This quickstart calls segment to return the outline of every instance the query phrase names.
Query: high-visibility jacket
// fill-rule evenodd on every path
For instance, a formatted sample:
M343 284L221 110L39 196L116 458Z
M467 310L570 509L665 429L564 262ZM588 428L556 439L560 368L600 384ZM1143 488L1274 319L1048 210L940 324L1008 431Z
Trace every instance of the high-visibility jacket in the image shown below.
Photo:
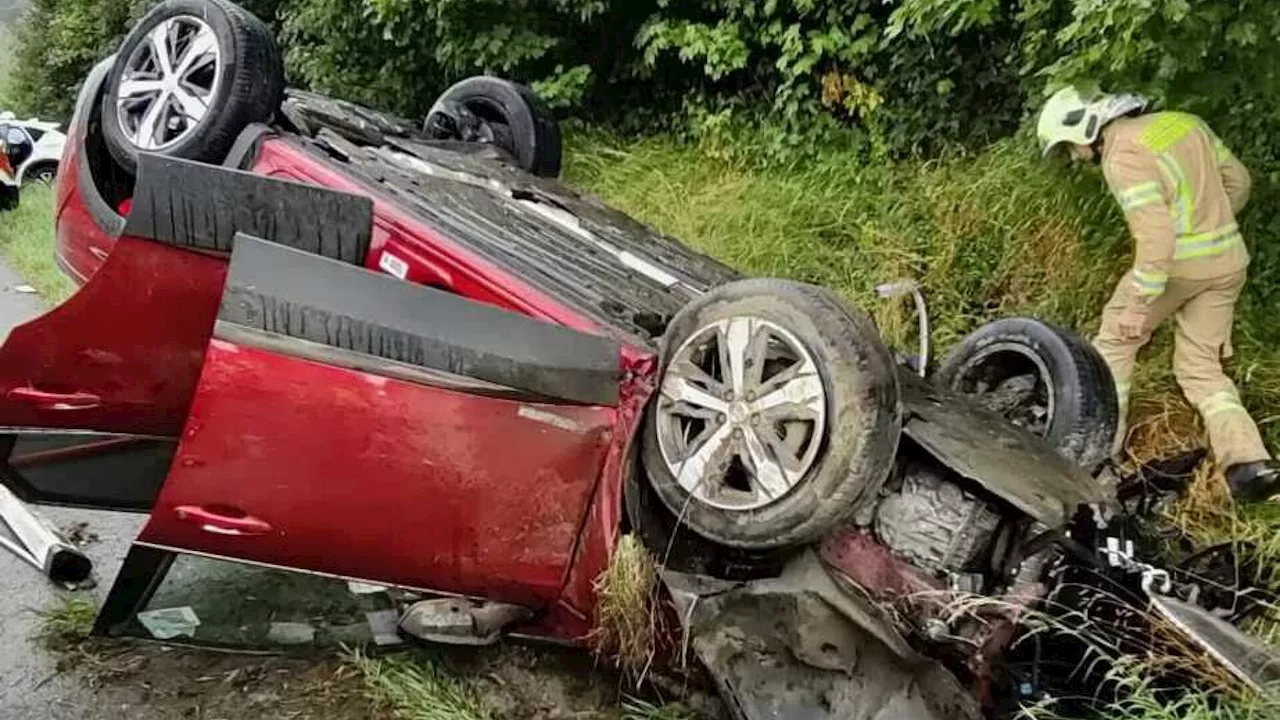
M1235 217L1247 202L1251 187L1250 173L1202 120L1184 112L1163 112L1114 120L1103 129L1102 167L1106 180L1123 210L1134 241L1134 264L1129 277L1137 297L1150 301L1163 294L1168 278L1208 279L1225 276L1247 268L1249 257Z

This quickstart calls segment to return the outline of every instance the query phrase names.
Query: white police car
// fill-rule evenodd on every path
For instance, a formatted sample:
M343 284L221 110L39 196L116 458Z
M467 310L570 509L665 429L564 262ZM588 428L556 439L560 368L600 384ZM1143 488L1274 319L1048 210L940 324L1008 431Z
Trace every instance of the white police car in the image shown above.
M57 123L44 122L34 118L23 120L17 119L12 112L0 113L0 124L6 127L4 140L9 147L26 148L14 163L13 171L19 184L35 181L51 184L55 177L66 140L65 134L61 132Z

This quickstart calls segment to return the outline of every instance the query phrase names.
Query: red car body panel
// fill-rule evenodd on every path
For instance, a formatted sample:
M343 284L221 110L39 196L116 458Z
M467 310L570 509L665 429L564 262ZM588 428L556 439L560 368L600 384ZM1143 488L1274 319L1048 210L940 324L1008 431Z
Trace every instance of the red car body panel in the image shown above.
M374 231L365 267L380 271L383 254L391 253L407 265L406 281L439 288L469 298L587 333L601 333L601 327L510 273L494 265L374 194ZM252 169L255 174L295 180L357 194L370 194L369 189L345 175L315 160L285 140L270 137L261 144Z
M557 599L588 505L606 457L618 413L612 408L531 405L509 400L476 396L369 374L215 340L209 348L201 378L170 474L140 540L147 543L411 587L483 597L539 608ZM240 530L245 514L262 521L262 529ZM183 513L182 508L209 508L213 519Z
M64 154L55 182L55 258L62 269L76 282L83 284L101 267L117 242L118 237L103 229L91 215L79 188L80 179L79 175L82 150L78 141L68 141L65 146ZM84 130L74 121L68 132L68 138L78 138Z
M92 215L79 188L78 142L71 142L57 185L57 260L83 287L61 307L15 330L0 352L0 391L20 388L97 398L91 407L57 410L28 403L0 402L0 425L61 428L180 437L174 461L139 542L152 546L411 588L518 603L541 611L522 633L570 641L582 639L594 623L596 578L605 569L622 522L622 483L635 464L632 445L658 369L653 349L623 342L619 359L622 381L617 407L540 406L431 387L211 339L227 271L226 258L107 232ZM256 151L252 172L374 197L374 236L365 266L377 271L386 252L405 263L405 279L585 333L606 334L599 324L468 249L285 140L268 137Z
M175 437L183 426L219 303L226 263L220 259L133 238L122 238L100 272L73 296L44 315L12 330L0 353L0 426L69 429Z

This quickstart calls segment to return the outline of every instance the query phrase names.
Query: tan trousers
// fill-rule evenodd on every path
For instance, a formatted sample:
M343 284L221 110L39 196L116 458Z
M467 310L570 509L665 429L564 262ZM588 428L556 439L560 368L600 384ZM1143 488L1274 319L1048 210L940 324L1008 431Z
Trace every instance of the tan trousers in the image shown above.
M1118 317L1135 292L1128 277L1124 278L1104 309L1100 331L1094 343L1111 369L1120 401L1120 429L1117 440L1117 450L1122 446L1126 433L1126 419L1131 380L1138 352L1150 339L1152 331L1172 314L1176 323L1175 348L1173 362L1175 376L1188 401L1197 408L1203 418L1216 459L1221 467L1227 468L1237 464L1270 459L1257 427L1242 404L1235 386L1222 370L1221 359L1231 355L1231 337L1235 305L1244 285L1246 273L1242 271L1224 277L1200 280L1169 278L1165 292L1151 306L1147 326L1141 336L1133 340L1123 338L1118 327Z

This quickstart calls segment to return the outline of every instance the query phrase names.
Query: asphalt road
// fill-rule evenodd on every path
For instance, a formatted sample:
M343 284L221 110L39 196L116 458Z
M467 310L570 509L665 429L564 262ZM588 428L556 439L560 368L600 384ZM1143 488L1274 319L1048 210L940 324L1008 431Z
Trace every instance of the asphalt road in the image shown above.
M87 720L120 716L120 708L102 707L101 699L74 679L56 671L53 659L40 650L34 639L41 626L40 612L59 606L61 598L72 594L53 585L40 573L7 552L0 550L0 720ZM87 522L86 532L98 535L98 540L87 545L84 550L94 562L97 587L79 594L90 593L99 604L108 591L130 542L139 530L146 516L52 508L40 512L60 528ZM41 296L17 291L25 283L7 266L0 262L0 334L7 335L11 328L40 314L44 309ZM0 523L0 532L8 532Z

